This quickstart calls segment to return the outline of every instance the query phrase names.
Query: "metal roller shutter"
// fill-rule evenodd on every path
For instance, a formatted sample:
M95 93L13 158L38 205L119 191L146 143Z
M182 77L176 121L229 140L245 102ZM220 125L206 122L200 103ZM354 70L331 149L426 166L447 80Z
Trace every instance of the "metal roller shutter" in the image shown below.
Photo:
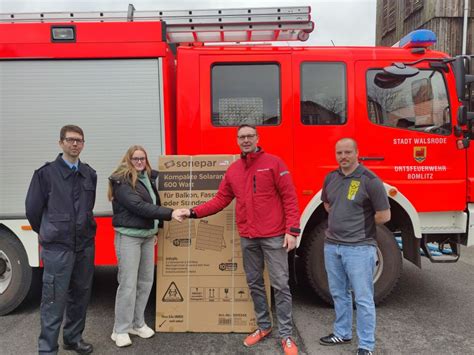
M161 105L161 63L159 59L134 59L130 60L37 60L0 62L0 214L5 217L12 216L24 216L24 201L33 171L45 162L54 160L60 149L58 144L60 128L66 124L76 124L83 128L86 142L80 159L91 165L98 173L98 186L95 214L110 214L111 205L106 196L108 178L129 146L135 144L143 145L148 152L152 166L156 167L158 157L163 151Z

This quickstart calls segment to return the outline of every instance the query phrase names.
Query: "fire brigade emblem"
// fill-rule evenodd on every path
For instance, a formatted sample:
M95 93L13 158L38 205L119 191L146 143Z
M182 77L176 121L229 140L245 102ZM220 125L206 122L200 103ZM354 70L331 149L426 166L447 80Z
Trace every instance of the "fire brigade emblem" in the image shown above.
M360 185L360 181L354 180L352 180L350 184L347 196L348 201L349 200L354 200L357 193Z
M422 163L425 161L427 153L427 147L425 146L415 146L414 149L414 158L418 163Z

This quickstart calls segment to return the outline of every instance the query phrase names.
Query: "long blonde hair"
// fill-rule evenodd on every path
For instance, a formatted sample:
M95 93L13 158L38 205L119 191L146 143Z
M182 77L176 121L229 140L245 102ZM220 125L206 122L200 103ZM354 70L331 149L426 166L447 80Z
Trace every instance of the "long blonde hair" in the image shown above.
M149 177L151 176L151 168L146 150L142 146L138 145L134 145L129 147L127 151L121 160L120 164L117 167L112 174L112 177L116 179L121 180L131 185L134 190L138 179L138 175L137 171L133 165L131 159L136 151L142 151L145 155L146 159L145 170ZM108 197L109 201L113 201L113 192L112 183L109 179L108 193Z

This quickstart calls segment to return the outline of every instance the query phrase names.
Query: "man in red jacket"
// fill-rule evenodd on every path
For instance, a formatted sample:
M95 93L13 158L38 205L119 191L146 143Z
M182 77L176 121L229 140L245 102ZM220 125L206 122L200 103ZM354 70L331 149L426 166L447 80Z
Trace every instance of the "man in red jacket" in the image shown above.
M275 300L280 336L285 354L298 354L298 349L292 338L292 298L288 282L289 278L288 258L287 253L296 247L296 241L299 234L299 212L296 193L288 168L280 158L266 153L258 145L259 137L255 126L241 125L237 132L237 141L241 151L241 158L230 166L225 175L214 198L207 202L189 210L189 218L202 218L216 213L222 210L236 198L236 221L241 240L244 267L248 284L254 305L258 328L244 340L244 346L251 347L271 333L271 321L263 278L264 260L268 266L271 284L275 293Z

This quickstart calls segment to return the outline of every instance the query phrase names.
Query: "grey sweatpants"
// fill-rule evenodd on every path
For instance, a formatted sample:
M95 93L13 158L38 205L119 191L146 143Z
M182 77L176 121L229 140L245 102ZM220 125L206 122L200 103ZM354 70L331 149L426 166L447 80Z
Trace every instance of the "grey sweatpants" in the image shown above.
M115 236L115 248L118 261L118 279L119 285L117 290L115 306L115 317L114 332L119 334L122 333L127 333L130 328L139 328L145 325L144 314L153 283L154 273L154 237L129 237L116 231Z
M267 329L271 327L271 320L264 283L263 273L265 261L269 270L270 281L274 291L276 312L278 320L279 333L280 337L284 339L292 335L292 298L288 282L289 278L288 255L283 245L284 237L259 238L241 238L241 246L243 254L243 263L250 292L254 305L254 310L259 329Z

